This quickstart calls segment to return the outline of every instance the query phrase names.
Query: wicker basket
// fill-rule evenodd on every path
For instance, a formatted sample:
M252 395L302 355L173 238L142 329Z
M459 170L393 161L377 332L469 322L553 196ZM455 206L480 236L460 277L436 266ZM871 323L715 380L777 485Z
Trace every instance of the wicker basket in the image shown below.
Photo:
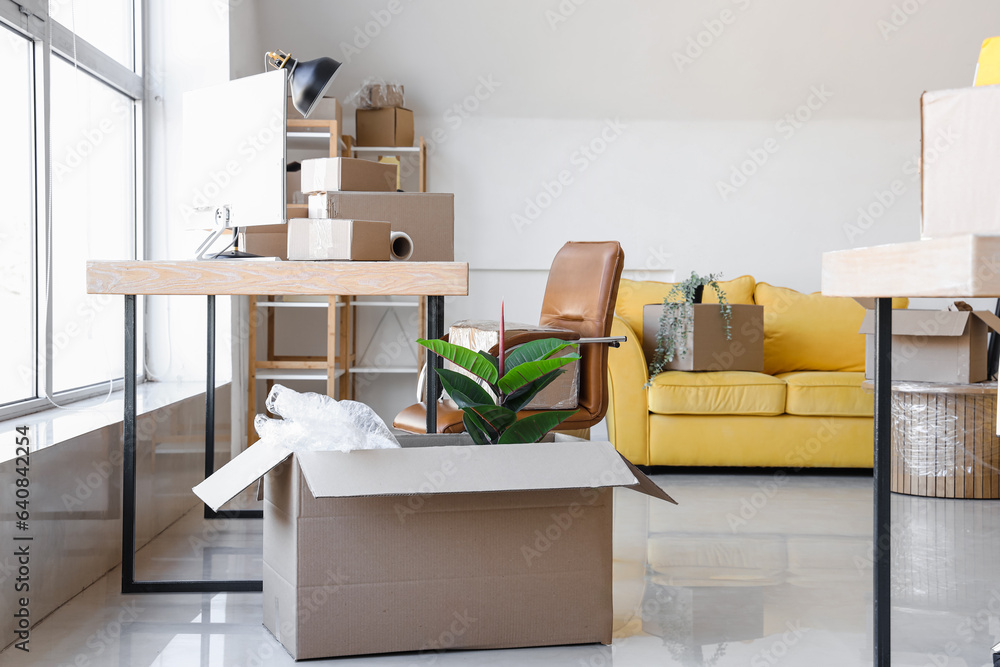
M905 382L892 384L891 488L893 492L926 497L994 499L1000 498L1000 439L996 434L997 406L997 386L994 382L967 385Z

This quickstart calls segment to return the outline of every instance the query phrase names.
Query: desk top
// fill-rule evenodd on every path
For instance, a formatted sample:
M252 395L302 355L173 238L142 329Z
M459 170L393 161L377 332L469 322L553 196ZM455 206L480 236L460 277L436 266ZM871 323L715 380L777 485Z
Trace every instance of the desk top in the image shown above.
M468 294L468 264L463 262L328 262L293 261L190 260L186 261L87 261L87 292L93 294L190 295L339 295L344 296L387 295L444 296Z
M1000 297L1000 236L965 235L824 253L822 260L822 294L829 296L875 297Z

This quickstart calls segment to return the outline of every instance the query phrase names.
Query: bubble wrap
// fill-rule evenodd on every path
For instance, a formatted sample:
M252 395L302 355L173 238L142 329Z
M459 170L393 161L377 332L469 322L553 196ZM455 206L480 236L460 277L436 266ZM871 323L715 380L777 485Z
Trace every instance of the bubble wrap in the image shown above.
M313 393L300 393L276 383L266 399L266 407L271 413L279 415L282 419L273 419L261 414L256 415L254 422L255 429L261 438L278 442L296 451L348 451L366 449L396 448L401 447L386 425L370 407L362 403L348 400L339 401L324 395Z

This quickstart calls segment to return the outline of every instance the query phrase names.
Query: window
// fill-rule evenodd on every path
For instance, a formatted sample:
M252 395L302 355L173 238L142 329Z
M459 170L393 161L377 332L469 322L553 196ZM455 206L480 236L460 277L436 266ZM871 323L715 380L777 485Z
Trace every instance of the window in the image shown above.
M0 96L4 101L0 106L0 154L6 157L0 161L0 310L4 315L0 341L6 360L0 367L0 405L36 397L36 368L33 239L33 199L34 143L32 139L32 71L31 42L9 30L0 28L0 81Z
M86 294L85 266L88 259L135 259L138 246L141 172L137 141L143 84L138 68L135 6L134 0L48 0L50 16L45 15L44 4L0 0L0 101L0 234L0 311L5 315L0 340L6 359L0 367L0 418L7 418L71 400L103 392L123 377L123 300ZM51 217L46 196L46 144L49 148L51 167ZM51 47L46 78L46 41L51 33ZM51 101L46 124L44 99Z

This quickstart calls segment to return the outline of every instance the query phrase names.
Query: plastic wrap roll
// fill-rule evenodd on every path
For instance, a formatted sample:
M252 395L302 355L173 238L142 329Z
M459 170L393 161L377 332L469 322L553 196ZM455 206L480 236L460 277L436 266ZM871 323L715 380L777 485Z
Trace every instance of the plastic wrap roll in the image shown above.
M909 383L892 383L892 460L891 489L896 492L928 497L1000 499L1000 439L996 434L997 404L997 385L993 383L967 384Z
M403 261L407 260L412 256L414 248L412 238L404 232L395 231L390 234L390 251L391 259L397 261Z

